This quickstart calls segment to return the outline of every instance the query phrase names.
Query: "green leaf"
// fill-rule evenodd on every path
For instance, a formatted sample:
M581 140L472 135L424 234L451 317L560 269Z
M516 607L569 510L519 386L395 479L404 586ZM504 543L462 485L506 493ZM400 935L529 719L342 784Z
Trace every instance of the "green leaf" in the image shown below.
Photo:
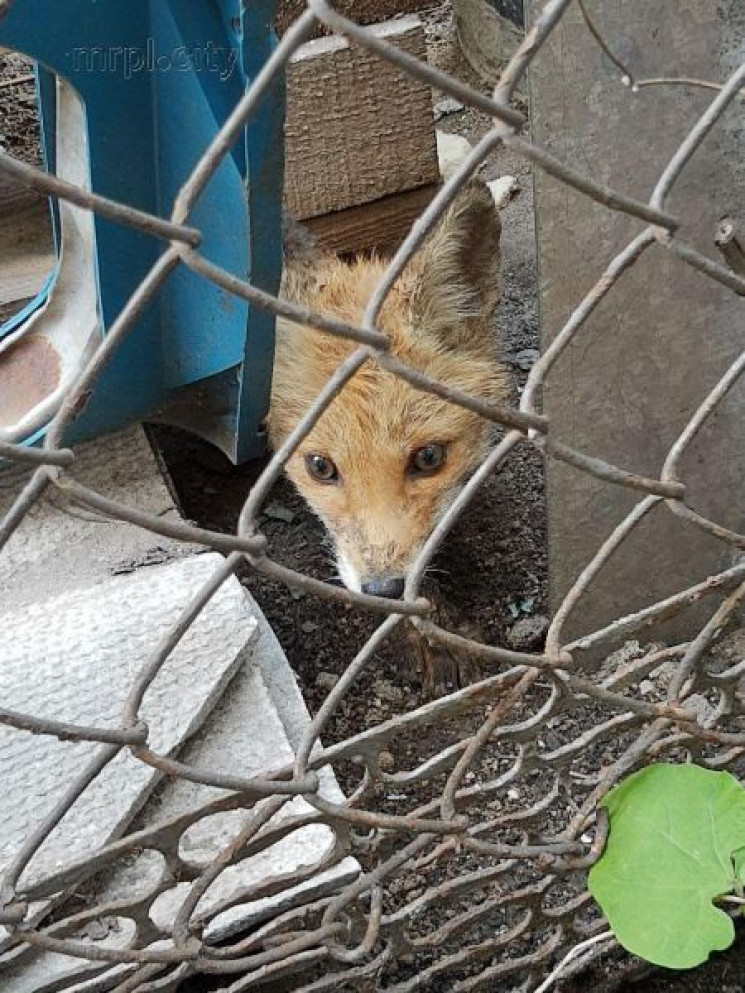
M693 765L657 764L632 775L609 793L604 802L611 820L607 849L589 873L589 889L602 909L617 939L627 950L655 964L678 969L691 968L705 961L712 951L726 949L734 940L734 927L728 915L711 902L736 888L745 866L745 856L741 851L735 860L732 854L745 845L745 791L730 773L709 771Z

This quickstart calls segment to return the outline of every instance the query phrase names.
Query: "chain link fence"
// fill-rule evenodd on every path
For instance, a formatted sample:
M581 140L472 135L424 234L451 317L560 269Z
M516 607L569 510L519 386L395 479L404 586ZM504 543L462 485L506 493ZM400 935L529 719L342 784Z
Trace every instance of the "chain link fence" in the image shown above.
M680 459L743 373L745 354L732 365L699 405L669 452L659 478L645 478L564 444L540 409L541 386L594 309L655 244L736 294L745 295L745 274L705 256L677 236L678 222L666 207L669 193L701 143L745 85L745 65L713 89L711 102L669 160L647 204L599 184L519 135L526 118L511 106L512 93L573 0L549 0L489 97L409 56L337 13L325 0L308 0L306 10L291 27L184 184L169 219L155 217L88 193L0 153L0 168L46 194L62 198L161 239L164 249L66 395L39 450L0 443L0 457L34 469L0 526L0 550L36 502L47 496L226 554L225 562L157 646L133 685L118 727L79 727L0 709L0 723L33 733L101 744L87 770L69 786L63 802L16 853L3 874L1 920L18 948L44 949L77 958L136 965L117 991L168 990L195 973L215 976L233 993L279 982L303 991L338 989L536 989L563 951L592 936L599 937L574 968L614 946L585 888L586 870L602 851L607 825L598 804L610 788L639 764L660 757L692 757L712 768L734 767L745 750L742 698L738 689L745 662L710 664L710 651L745 599L745 562L576 640L567 642L563 631L599 572L644 516L659 505L739 551L745 539L688 507ZM390 262L358 328L279 299L210 263L200 252L200 232L188 224L193 207L276 76L318 22L492 118L493 126L434 198ZM64 447L64 437L105 365L172 271L183 265L236 296L327 334L344 336L359 345L335 373L250 491L233 536L159 518L109 500L75 481L75 453ZM392 285L465 182L500 143L607 208L638 218L639 233L610 263L535 365L516 410L477 399L430 379L392 354L377 321ZM369 362L508 429L421 549L401 603L353 593L275 563L259 526L259 511L288 458L345 385ZM151 750L139 712L143 697L169 655L213 595L241 563L299 589L380 613L381 625L348 666L308 728L293 764L247 779L226 770L195 769ZM481 484L522 442L639 497L633 508L583 570L553 616L543 651L528 654L477 642L436 625L419 590L426 566ZM123 749L164 773L227 789L218 800L118 841L29 885L21 878L35 852L85 789ZM366 869L340 892L295 903L246 935L215 945L203 939L208 920L196 906L221 873L304 824L329 824L338 841L317 872L354 853ZM409 621L432 643L473 657L489 676L325 748L320 743L330 720L384 641ZM130 852L163 852L169 867L149 893L58 915L53 924L36 924L29 908L39 899L70 892ZM699 602L714 602L709 618L691 641L586 664L603 649ZM243 812L242 826L209 866L189 878L179 854L179 841L190 826L224 809ZM445 739L413 769L381 768L380 756L399 736L441 726ZM151 902L179 878L191 880L168 939L152 944ZM354 759L365 772L347 802L330 802L319 794L319 771ZM112 915L128 917L137 926L130 946L111 950L80 935L87 923ZM651 699L638 691L640 680L666 671L666 690ZM298 795L313 813L275 818ZM403 812L386 812L381 797L394 791L406 803ZM405 891L396 882L412 872L422 885ZM430 791L423 805L407 792L413 785ZM618 62L583 9L596 41ZM262 892L259 885L235 899L249 900Z

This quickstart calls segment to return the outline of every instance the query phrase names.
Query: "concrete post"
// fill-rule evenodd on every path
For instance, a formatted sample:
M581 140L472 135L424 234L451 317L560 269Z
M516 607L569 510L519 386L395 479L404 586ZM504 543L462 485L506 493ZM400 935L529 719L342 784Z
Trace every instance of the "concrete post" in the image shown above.
M744 300L683 263L655 244L603 302L553 370L543 397L555 438L636 472L657 476L669 447L691 414L745 344ZM572 5L533 65L530 78L532 139L579 171L646 201L670 157L716 93L688 86L647 86L633 93L587 31L578 6ZM663 0L608 0L588 7L609 46L639 79L689 76L721 83L745 57L745 8L740 0ZM730 566L738 553L658 506L610 561L580 605L566 633L578 636ZM606 209L537 170L535 182L542 347L549 344L573 309L615 255L642 227L643 223ZM680 237L722 262L713 241L720 218L730 216L741 233L745 228L745 130L742 98L735 101L676 184L668 208L683 219ZM551 460L547 468L551 595L554 608L596 549L640 497ZM714 520L742 533L745 529L743 505L745 384L740 384L701 433L683 464L689 505ZM669 623L665 635L685 638L692 634L696 618L690 612ZM544 0L530 0L532 17L544 7Z

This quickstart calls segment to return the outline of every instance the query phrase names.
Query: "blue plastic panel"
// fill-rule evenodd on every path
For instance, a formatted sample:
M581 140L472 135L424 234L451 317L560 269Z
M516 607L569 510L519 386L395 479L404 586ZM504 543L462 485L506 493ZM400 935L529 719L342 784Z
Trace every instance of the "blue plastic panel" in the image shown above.
M273 48L273 1L244 5L238 0L75 0L53 5L43 0L25 0L14 5L0 23L0 44L22 51L72 82L85 101L89 134L91 184L95 192L167 217L178 189ZM176 399L183 408L185 389L205 387L232 369L239 389L229 391L222 410L213 403L193 426L239 460L257 454L263 446L261 423L268 405L273 349L273 320L181 267L173 274L105 370L94 393L67 440L94 436L155 415L168 421L168 408ZM278 290L281 262L281 215L283 83L280 79L230 156L220 166L189 220L205 234L202 250L209 259L240 276L247 276L270 291ZM98 280L103 327L110 325L163 248L153 238L96 217ZM48 81L41 89L46 145L53 150L54 105Z

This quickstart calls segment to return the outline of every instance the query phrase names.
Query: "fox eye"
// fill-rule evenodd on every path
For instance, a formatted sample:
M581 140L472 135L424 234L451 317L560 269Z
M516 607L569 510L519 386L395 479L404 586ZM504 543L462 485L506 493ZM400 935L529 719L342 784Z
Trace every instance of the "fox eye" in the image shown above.
M339 474L336 466L332 460L321 454L317 453L310 453L305 455L305 464L307 471L311 477L322 483L330 484L335 482L339 479Z
M445 461L446 453L446 445L439 443L429 443L413 452L410 458L407 471L411 475L415 476L432 474L439 470Z

